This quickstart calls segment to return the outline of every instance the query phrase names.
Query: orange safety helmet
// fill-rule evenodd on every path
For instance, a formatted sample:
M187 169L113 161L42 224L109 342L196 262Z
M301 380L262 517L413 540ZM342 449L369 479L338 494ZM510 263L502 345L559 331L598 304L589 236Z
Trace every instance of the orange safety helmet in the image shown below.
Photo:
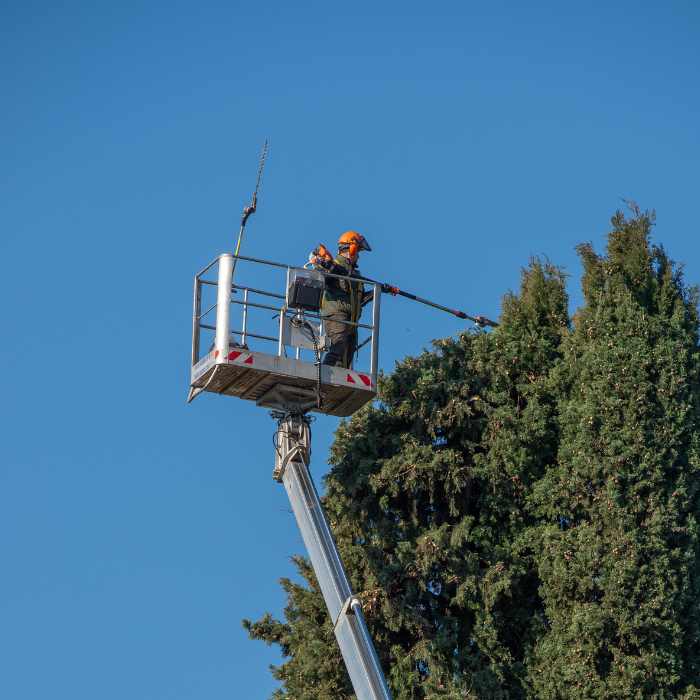
M355 259L361 250L371 251L371 247L363 236L359 233L353 230L349 230L342 234L338 241L339 252L347 252L351 259Z

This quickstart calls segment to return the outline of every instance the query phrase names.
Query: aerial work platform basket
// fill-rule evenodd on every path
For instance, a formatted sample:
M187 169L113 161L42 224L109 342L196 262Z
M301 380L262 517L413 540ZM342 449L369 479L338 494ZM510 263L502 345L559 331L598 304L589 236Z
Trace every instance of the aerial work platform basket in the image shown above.
M381 285L350 277L343 277L373 290L359 323L345 322L348 326L355 326L358 334L356 369L320 365L321 355L326 345L323 320L318 308L326 278L340 276L249 257L222 254L198 273L194 281L190 401L204 391L255 401L257 405L277 410L315 411L336 416L349 416L376 396ZM232 318L240 318L240 326L233 328ZM255 281L254 287L245 283L249 277ZM362 322L364 317L372 320L368 323ZM208 348L203 355L199 349Z

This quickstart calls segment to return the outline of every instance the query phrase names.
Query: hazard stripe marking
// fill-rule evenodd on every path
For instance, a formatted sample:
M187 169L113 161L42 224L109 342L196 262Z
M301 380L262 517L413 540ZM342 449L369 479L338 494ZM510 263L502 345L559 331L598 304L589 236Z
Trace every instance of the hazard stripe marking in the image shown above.
M356 372L348 372L345 379L346 383L352 384L356 385L362 383L365 387L372 388L372 380L370 375L368 375Z
M238 360L244 364L250 365L254 365L254 356L250 353L244 353L243 351L235 350L228 354L228 361L234 361Z

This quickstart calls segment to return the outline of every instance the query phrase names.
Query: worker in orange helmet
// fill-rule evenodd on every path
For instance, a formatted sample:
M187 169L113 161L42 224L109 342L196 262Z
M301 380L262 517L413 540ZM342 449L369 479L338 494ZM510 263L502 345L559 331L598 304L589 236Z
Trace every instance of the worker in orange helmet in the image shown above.
M324 320L325 335L331 341L322 364L350 368L357 344L357 327L363 306L371 297L371 292L366 294L362 283L327 276L321 308L321 314ZM338 241L338 254L334 258L322 244L309 255L309 262L317 269L337 275L356 277L361 276L357 265L360 251L372 251L364 236L356 231L350 230L342 234Z

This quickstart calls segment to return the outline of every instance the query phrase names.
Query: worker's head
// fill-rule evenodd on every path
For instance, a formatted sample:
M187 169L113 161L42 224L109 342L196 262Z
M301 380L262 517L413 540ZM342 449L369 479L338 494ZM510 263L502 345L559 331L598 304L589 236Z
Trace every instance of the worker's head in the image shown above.
M338 242L338 249L340 254L347 256L350 260L355 261L357 258L361 250L371 251L371 248L366 240L362 235L355 231L350 230L341 235Z

